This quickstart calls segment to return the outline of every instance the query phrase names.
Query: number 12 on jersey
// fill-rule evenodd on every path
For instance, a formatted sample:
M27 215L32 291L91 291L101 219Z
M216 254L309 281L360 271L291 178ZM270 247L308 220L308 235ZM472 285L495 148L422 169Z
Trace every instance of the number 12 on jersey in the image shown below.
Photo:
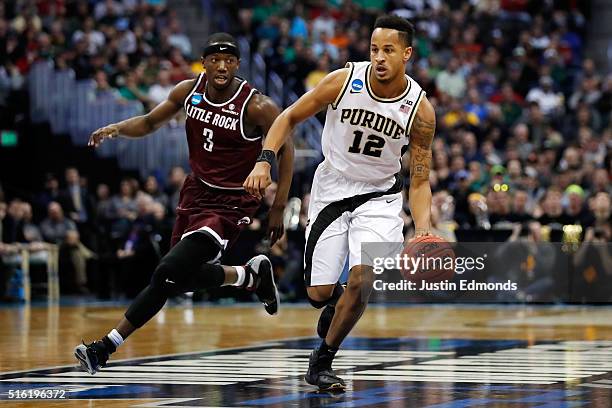
M367 136L367 140L362 151L361 144L363 136L363 132L358 130L354 131L354 132L355 137L353 141L353 144L349 147L348 151L352 153L362 153L362 154L374 157L380 157L385 143L385 139L376 135L371 134Z
M212 152L213 146L214 145L213 138L213 132L212 130L208 128L204 128L203 133L204 141L203 148L207 151Z

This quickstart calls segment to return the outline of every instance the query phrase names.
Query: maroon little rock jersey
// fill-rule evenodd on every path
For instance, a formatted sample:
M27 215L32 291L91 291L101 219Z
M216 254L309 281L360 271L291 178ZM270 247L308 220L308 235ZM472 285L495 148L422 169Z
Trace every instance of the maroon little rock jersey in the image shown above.
M262 147L262 133L247 134L244 122L249 101L257 91L242 79L236 93L225 103L213 103L206 98L205 92L207 79L205 74L200 74L194 86L184 102L186 117L186 133L189 149L189 160L192 173L188 175L181 190L178 206L176 210L177 215L172 237L172 245L191 233L204 233L219 244L221 252L233 244L244 227L250 224L252 219L260 205L260 201L245 191L242 185L254 166Z
M195 176L210 186L225 189L241 189L245 180L250 173L262 148L262 135L260 131L252 135L247 135L244 123L248 103L253 96L258 91L250 86L245 79L241 82L235 94L226 102L217 104L207 100L205 92L207 79L205 74L200 74L193 89L184 102L184 106L186 114L186 131L189 148L189 162Z

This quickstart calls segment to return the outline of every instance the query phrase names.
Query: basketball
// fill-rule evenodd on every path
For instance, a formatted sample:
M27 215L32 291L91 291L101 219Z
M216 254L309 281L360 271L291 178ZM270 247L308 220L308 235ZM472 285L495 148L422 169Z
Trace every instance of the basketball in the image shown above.
M411 240L405 247L402 253L401 273L404 278L408 280L418 282L422 281L435 282L440 282L446 280L452 280L454 276L454 263L455 255L451 244L438 236L430 235L426 235Z

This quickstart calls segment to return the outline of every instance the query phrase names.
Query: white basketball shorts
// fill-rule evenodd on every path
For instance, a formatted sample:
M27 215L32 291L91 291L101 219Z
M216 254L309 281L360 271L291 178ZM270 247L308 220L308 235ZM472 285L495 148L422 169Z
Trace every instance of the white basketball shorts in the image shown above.
M306 245L304 258L305 282L307 286L334 284L339 281L348 254L350 268L362 264L361 244L372 242L403 242L403 221L400 216L402 205L401 183L398 178L379 185L370 184L349 179L334 169L327 163L323 161L316 170L312 186L306 233Z

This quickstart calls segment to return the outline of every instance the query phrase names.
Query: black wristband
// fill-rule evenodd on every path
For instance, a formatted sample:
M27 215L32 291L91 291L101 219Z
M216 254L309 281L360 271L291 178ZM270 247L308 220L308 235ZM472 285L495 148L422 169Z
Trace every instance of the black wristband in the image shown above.
M276 156L276 154L271 150L262 150L256 161L257 162L266 162L273 166Z

